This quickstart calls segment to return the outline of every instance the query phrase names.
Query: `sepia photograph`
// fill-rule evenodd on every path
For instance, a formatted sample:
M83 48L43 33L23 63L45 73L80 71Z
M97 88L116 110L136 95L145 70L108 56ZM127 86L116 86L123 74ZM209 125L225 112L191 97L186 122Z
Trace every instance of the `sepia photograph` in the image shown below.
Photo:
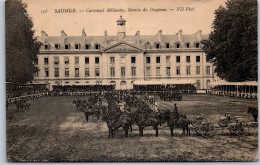
M125 0L118 1L114 0L5 0L5 72L6 162L258 162L258 156L258 4L257 0Z

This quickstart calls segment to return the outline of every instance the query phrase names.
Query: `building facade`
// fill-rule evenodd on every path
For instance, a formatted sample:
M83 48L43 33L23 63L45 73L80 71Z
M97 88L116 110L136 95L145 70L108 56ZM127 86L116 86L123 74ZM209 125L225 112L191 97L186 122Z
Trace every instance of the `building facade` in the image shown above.
M43 31L38 39L42 44L38 56L36 66L40 69L35 76L34 81L40 83L47 83L51 91L54 85L89 85L98 84L103 85L110 84L114 84L116 89L132 89L136 81L143 81L148 83L154 81L160 81L164 82L175 81L193 81L197 89L206 89L208 84L214 81L213 65L206 60L206 56L201 47L201 41L209 37L200 31L192 35L183 35L181 29L175 35L163 35L161 30L155 35L141 35L139 30L135 35L127 35L125 30L126 20L121 17L117 21L117 35L109 36L106 30L103 36L88 36L83 29L81 36L69 36L62 30L60 36L49 36Z

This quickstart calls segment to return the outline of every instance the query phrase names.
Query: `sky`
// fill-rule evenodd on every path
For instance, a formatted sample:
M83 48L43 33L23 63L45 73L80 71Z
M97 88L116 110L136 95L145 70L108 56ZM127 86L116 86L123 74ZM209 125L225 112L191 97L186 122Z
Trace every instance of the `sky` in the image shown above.
M225 0L144 0L67 0L24 0L22 1L28 5L28 12L34 24L35 35L40 36L42 30L46 32L49 36L59 36L61 30L64 30L68 36L80 36L83 28L84 28L87 35L92 36L97 36L104 35L104 31L107 30L108 35L116 35L117 31L116 21L121 15L126 21L126 35L134 35L139 30L141 35L153 35L157 34L159 30L162 30L163 35L172 34L176 34L181 28L184 34L193 34L202 29L202 34L207 34L211 32L212 23L214 19L214 12L220 5L225 6ZM55 13L55 11L60 9L75 9L76 13ZM124 9L126 12L106 12L108 8ZM105 12L85 12L90 9L105 9ZM129 12L128 8L135 9L141 9L141 12ZM150 11L151 8L156 9L165 9L168 11ZM148 11L142 11L145 7ZM182 12L181 9L185 9Z

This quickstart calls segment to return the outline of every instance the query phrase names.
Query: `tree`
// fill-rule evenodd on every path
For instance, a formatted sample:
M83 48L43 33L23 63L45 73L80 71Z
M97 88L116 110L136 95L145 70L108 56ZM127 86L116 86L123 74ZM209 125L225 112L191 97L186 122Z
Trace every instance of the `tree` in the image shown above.
M257 25L257 0L228 0L225 7L220 6L215 12L215 18L213 22L213 30L209 36L207 40L202 41L204 50L207 56L207 59L212 62L216 67L215 71L219 77L228 81L234 81L234 82L250 80L257 81Z
M27 5L22 3L21 0L7 0L5 4L5 21L6 29L5 27L6 39L6 81L15 84L23 84L29 82L33 80L34 73L39 69L33 65L36 60L38 52L39 52L40 44L34 36L34 31L32 30L33 24L30 17L28 15L27 10Z

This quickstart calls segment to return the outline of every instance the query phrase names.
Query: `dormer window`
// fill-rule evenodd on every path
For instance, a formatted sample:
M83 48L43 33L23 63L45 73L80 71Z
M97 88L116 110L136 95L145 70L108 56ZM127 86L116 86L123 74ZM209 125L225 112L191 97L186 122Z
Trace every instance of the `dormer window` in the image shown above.
M145 49L151 49L151 46L149 42L145 43Z
M75 49L79 49L79 44L75 44Z
M60 45L59 44L55 44L55 48L56 50L60 49Z
M186 43L186 47L189 48L190 48L190 43Z
M200 47L200 43L195 43L195 47L198 48Z
M45 50L48 50L49 49L49 45L44 45Z
M100 44L95 44L95 49L100 49Z
M166 43L166 48L170 48L170 43Z
M176 48L180 48L180 43L177 43L176 46Z
M86 49L90 49L90 44L86 44L85 47Z
M160 49L160 44L158 43L155 44L156 49Z
M67 43L65 46L65 49L69 50L67 49L69 49L69 45Z

